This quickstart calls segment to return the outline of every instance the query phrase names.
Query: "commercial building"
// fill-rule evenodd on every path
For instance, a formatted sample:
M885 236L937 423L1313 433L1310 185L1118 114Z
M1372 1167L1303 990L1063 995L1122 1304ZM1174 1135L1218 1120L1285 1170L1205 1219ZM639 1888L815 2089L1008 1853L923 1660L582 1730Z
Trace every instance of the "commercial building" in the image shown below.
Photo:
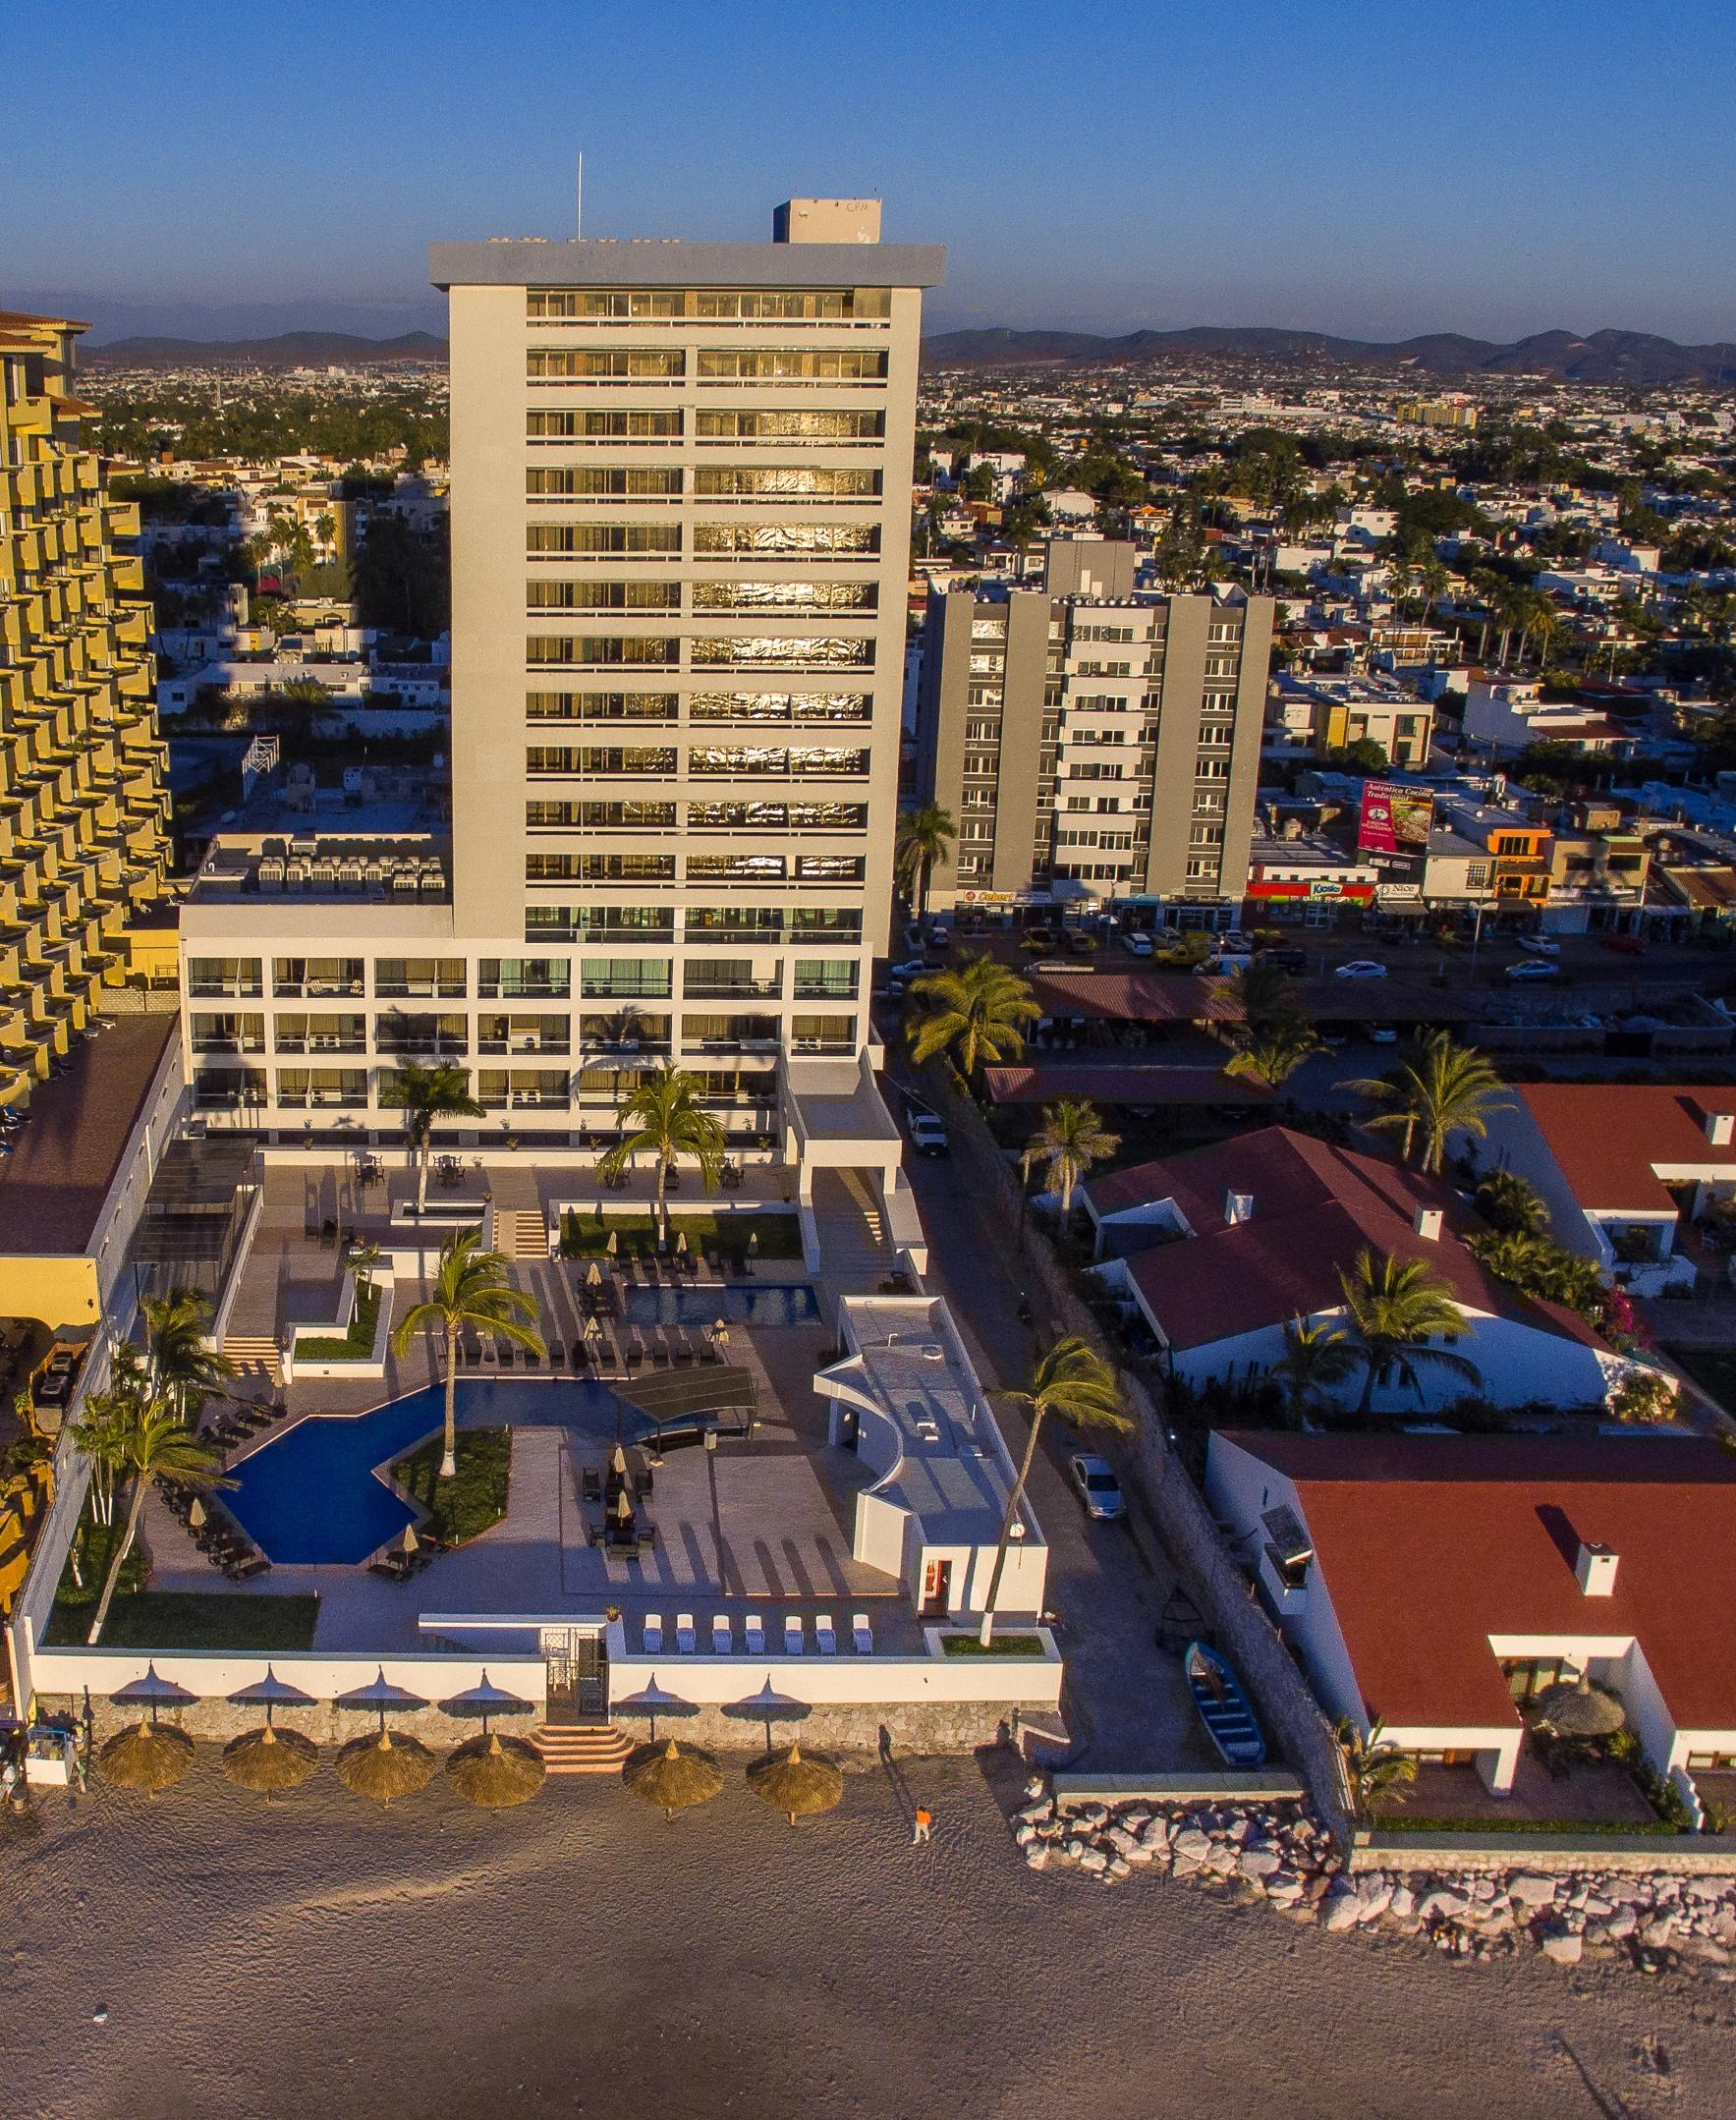
M1331 676L1280 677L1275 688L1274 718L1293 734L1304 719L1316 755L1343 751L1364 740L1379 745L1392 768L1411 770L1428 768L1434 719L1430 704L1392 679L1371 676Z
M919 793L954 813L959 838L930 880L929 901L939 907L1042 901L1240 902L1247 885L1272 624L1272 602L1260 596L1058 593L1054 584L1109 575L1115 546L1057 544L1057 572L1042 590L962 587L929 596L917 728Z
M196 1101L215 1120L297 1141L311 1107L336 1107L357 1130L398 1130L377 1092L400 1056L464 1062L483 1106L538 1128L527 1146L578 1144L650 1059L680 1057L737 1131L768 1126L782 1055L855 1062L868 1042L866 963L885 942L897 771L921 291L942 276L939 249L880 246L874 202L790 201L771 245L499 241L434 247L431 276L450 292L453 577L452 840L216 840L184 913L186 1032Z
M166 803L141 559L116 546L139 535L138 507L108 497L100 459L84 434L94 410L72 394L76 340L87 326L71 320L0 311L0 1104L19 1109L88 1024L106 983L119 983L129 961L124 929L130 913L161 895Z

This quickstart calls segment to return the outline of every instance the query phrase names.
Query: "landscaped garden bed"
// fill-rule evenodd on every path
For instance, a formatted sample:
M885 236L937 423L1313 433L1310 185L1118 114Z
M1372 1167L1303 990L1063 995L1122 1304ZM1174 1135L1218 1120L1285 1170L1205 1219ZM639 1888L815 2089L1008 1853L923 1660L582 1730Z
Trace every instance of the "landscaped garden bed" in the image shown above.
M1030 1633L996 1633L985 1646L976 1634L950 1633L939 1637L942 1655L959 1658L1042 1657L1047 1653L1046 1645L1039 1636Z
M340 1336L297 1336L296 1353L301 1361L365 1361L371 1353L379 1315L382 1292L369 1281L358 1286L355 1306L347 1330Z
M725 1210L674 1212L669 1216L671 1245L685 1234L690 1253L702 1255L707 1247L718 1249L736 1271L750 1255L762 1260L801 1260L804 1256L799 1217L792 1210ZM657 1256L655 1222L650 1209L588 1209L568 1207L561 1216L561 1256L572 1258L615 1256L627 1262ZM615 1254L608 1253L611 1236L615 1239Z
M128 1590L122 1588L111 1607L101 1640L103 1651L126 1648L151 1650L228 1649L253 1652L304 1650L311 1648L318 1605L317 1595L226 1592ZM42 1646L50 1648L84 1646L96 1597L68 1599L63 1593L51 1612Z
M447 1545L460 1545L503 1521L508 1509L511 1463L511 1429L505 1425L459 1430L456 1449L457 1471L450 1478L440 1478L439 1469L443 1454L443 1435L434 1435L392 1465L392 1478L410 1499L428 1513L420 1528Z

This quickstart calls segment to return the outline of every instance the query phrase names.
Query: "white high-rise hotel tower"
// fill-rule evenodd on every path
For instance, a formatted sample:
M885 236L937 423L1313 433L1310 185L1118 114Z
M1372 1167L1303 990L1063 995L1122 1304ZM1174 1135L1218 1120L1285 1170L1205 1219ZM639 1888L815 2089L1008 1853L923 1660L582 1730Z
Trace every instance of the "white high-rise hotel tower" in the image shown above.
M377 1093L400 1057L462 1061L480 1101L532 1145L563 1146L604 1124L632 1071L667 1054L697 1073L736 1132L767 1131L794 1055L857 1063L868 1045L868 961L885 943L893 841L922 289L941 279L940 250L879 245L877 203L801 200L779 209L770 245L507 241L434 246L430 276L450 292L453 588L452 842L331 834L218 840L183 912L184 1019L196 1103L211 1117L288 1144L332 1121L392 1139L399 1124Z

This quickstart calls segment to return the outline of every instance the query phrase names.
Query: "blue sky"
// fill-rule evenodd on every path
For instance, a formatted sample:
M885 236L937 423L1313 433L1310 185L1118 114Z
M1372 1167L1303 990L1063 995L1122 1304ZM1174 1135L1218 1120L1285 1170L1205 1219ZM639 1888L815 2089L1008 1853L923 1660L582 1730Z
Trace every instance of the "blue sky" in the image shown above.
M1212 9L1188 0L641 0L291 1L248 9L176 0L94 0L31 45L83 120L65 154L44 148L0 221L0 304L78 307L106 335L141 328L206 336L309 323L382 332L442 321L424 274L428 239L571 233L574 150L585 145L587 234L752 237L767 233L770 206L792 193L881 195L888 238L944 242L952 261L930 324L1004 323L1120 330L1217 322L1296 325L1376 337L1457 328L1493 336L1615 325L1689 339L1736 338L1736 4L1722 0L1246 0ZM17 23L0 43L0 70L24 63Z

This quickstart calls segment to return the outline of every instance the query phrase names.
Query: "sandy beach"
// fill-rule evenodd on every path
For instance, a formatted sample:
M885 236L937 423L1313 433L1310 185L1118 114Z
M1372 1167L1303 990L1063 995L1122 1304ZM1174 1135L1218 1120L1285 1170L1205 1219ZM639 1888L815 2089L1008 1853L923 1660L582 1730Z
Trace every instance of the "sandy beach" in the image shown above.
M6 2110L20 2120L249 2120L254 2115L546 2113L874 2115L1076 2113L1097 2119L1280 2111L1306 2115L1710 2115L1730 2110L1736 1984L1515 1960L1490 1967L1445 1962L1425 1944L1324 1936L1168 1880L1137 1879L1116 1891L1026 1871L975 1760L910 1761L902 1792L876 1770L852 1774L843 1810L793 1831L731 1781L715 1804L667 1825L607 1779L552 1782L530 1808L496 1815L463 1807L441 1780L386 1813L359 1802L327 1772L268 1811L223 1782L207 1753L185 1782L153 1803L106 1787L0 1824L0 1940L5 1949ZM914 1798L936 1812L934 1846L911 1850L902 1806Z

